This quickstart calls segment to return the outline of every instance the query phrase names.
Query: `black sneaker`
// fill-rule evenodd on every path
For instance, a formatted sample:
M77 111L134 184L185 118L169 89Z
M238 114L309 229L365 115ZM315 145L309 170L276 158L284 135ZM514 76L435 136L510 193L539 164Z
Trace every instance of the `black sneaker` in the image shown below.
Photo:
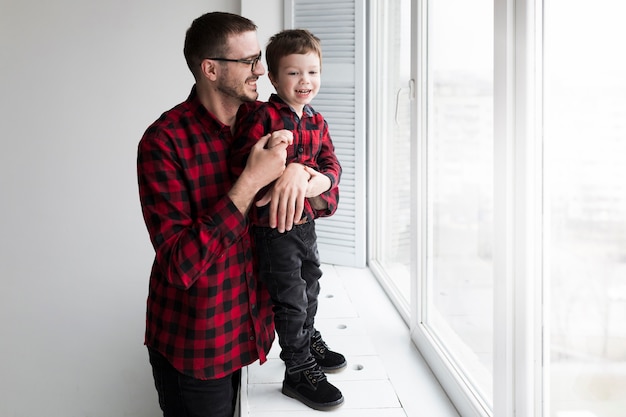
M330 350L324 341L319 331L315 330L310 342L310 350L317 363L318 363L323 371L329 373L337 372L343 370L347 364L345 357L341 354Z
M344 402L344 398L340 390L328 382L326 376L311 356L306 363L288 368L285 372L285 378L283 382L282 393L285 395L298 400L315 410L326 411L336 408Z

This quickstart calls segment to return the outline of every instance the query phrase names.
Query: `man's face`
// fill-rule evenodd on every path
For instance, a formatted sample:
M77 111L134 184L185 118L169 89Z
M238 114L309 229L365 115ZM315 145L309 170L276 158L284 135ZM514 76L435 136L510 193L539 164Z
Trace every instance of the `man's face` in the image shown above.
M252 70L252 65L239 62L219 62L221 68L220 75L216 85L218 90L224 95L242 102L247 101L253 101L258 98L257 85L257 79L265 73L265 67L260 59L254 66L254 70ZM249 31L238 35L231 36L229 42L228 53L222 58L253 60L260 55L260 47L257 39L256 32Z

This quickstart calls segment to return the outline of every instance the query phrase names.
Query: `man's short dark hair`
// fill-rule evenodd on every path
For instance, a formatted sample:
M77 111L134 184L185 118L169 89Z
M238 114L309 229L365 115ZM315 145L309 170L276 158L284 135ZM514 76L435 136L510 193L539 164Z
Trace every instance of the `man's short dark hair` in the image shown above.
M208 57L224 57L228 54L227 41L230 36L257 30L257 26L250 20L239 15L225 12L210 12L199 17L194 20L186 33L184 47L184 55L188 66L195 77L199 70L201 62Z

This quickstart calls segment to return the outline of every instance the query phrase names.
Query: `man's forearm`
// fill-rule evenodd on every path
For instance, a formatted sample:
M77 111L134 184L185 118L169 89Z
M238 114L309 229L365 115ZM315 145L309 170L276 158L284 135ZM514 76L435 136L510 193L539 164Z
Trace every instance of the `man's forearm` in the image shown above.
M251 182L248 176L244 174L245 175L240 176L228 193L228 195L234 204L243 215L247 214L256 195L258 191L258 187Z

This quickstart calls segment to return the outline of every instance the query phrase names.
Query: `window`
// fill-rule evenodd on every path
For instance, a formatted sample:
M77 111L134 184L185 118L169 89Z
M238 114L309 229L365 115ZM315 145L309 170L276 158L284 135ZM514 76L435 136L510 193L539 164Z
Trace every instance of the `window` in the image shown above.
M563 0L409 0L401 2L370 1L371 46L369 130L373 132L368 163L371 167L370 224L373 228L369 263L409 323L416 344L463 416L618 417L626 410L626 165L626 58L620 53L626 34L626 5L614 0L591 2Z
M372 25L377 28L377 36L371 40L376 46L372 51L372 65L377 75L370 88L372 109L378 117L371 118L371 130L376 132L370 155L371 165L375 168L370 171L373 188L370 210L376 214L372 236L370 267L377 272L387 292L395 302L407 322L410 301L411 233L411 138L410 125L411 93L411 29L410 0L390 2L376 2L377 12L372 14Z
M619 1L601 0L590 3L579 1L551 0L545 2L545 95L544 132L546 152L546 209L549 216L545 232L549 236L548 245L549 339L549 383L547 391L550 416L623 417L626 407L626 233L626 108L626 60L620 51L626 35L623 17L626 13L626 5Z
M426 335L417 341L422 351L433 349L438 353L428 357L433 367L454 368L456 375L481 403L483 409L489 409L492 401L493 333L493 28L493 1L439 0L435 2L418 1L378 2L374 22L376 46L372 51L376 82L370 92L376 136L372 146L375 190L370 206L375 211L372 259L368 262L408 321L419 311L412 325Z
M493 2L489 0L468 2L461 0L439 0L431 3L428 51L429 69L427 116L430 127L426 138L428 153L428 260L430 264L427 275L425 296L421 300L426 307L424 323L435 336L450 358L468 379L471 386L488 405L492 403L493 325L493 265L492 261L493 231Z

